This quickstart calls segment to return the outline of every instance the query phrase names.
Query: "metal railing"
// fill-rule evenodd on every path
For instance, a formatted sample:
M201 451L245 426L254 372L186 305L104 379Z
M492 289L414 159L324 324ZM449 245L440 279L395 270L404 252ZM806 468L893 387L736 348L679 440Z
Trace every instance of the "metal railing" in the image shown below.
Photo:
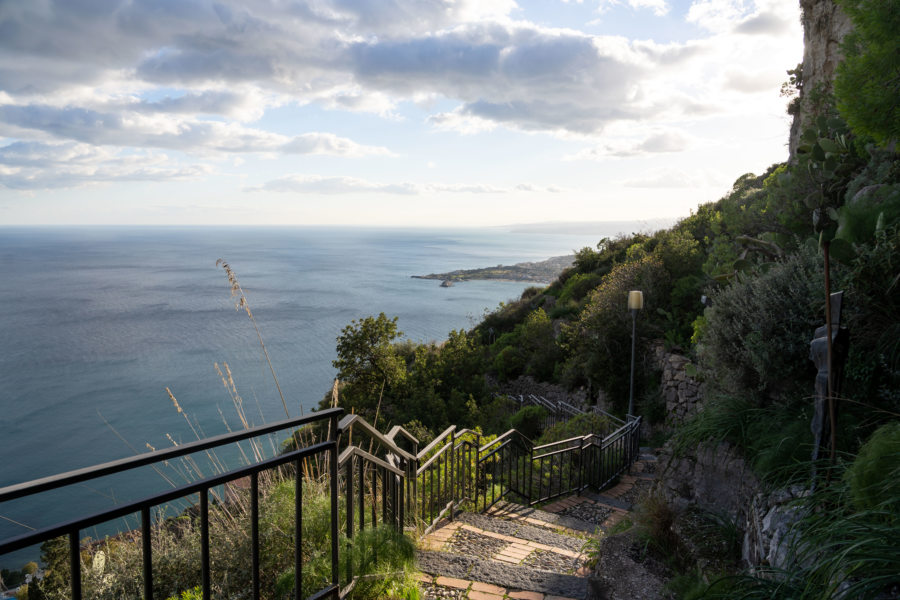
M155 528L161 523L153 523L153 509L195 494L199 494L201 589L204 599L210 598L211 588L210 570L209 501L210 489L246 477L250 477L251 565L251 594L254 599L260 598L259 477L262 472L293 464L295 484L294 575L295 597L301 598L303 565L301 558L302 532L301 528L302 518L303 460L326 454L331 506L330 548L332 565L331 583L311 595L310 599L339 598L338 569L338 479L336 470L338 463L338 442L335 435L329 435L330 439L243 467L88 516L47 527L0 542L0 555L15 551L62 536L68 537L69 571L72 600L80 600L83 596L80 532L88 528L135 513L141 514L140 536L142 552L143 598L154 599L152 540ZM329 423L329 431L337 433L338 417L343 414L343 409L329 409L317 413L173 447L7 487L0 489L0 503L115 474L217 448L282 430L311 425Z
M596 414L604 416L611 425L618 426L624 425L625 421L601 409L596 405L583 409L561 400L551 400L535 394L518 395L518 400L521 406L532 405L544 408L547 414L541 423L542 429L546 429L577 416L587 414ZM605 435L609 433L609 428L595 434Z
M535 447L532 442L514 429L480 448L478 473L481 495L474 498L476 508L484 510L509 495L528 505L539 504L567 494L579 493L589 488L603 489L630 467L639 454L641 417L630 417L616 431L604 437L594 433Z
M300 427L316 427L327 434L327 440L131 503L0 542L0 555L64 535L68 537L72 599L82 599L81 530L136 512L141 514L140 536L143 555L143 598L154 599L151 539L160 522L154 523L152 509L198 492L201 535L201 589L204 600L210 598L209 517L209 490L244 477L250 477L251 520L251 598L260 599L259 475L292 464L295 483L294 564L294 598L302 598L302 491L305 477L326 478L330 505L331 581L307 598L344 598L356 581L349 553L343 567L345 586L339 581L339 538L380 524L424 534L465 504L477 511L486 510L505 497L532 505L590 488L602 489L628 468L638 455L641 418L629 416L625 421L613 418L620 426L608 435L590 434L539 446L514 429L482 445L480 433L450 427L419 451L417 439L399 426L384 435L357 415L343 415L343 409L335 408L275 423L0 489L0 503L203 451L282 430ZM312 473L302 461L324 456Z

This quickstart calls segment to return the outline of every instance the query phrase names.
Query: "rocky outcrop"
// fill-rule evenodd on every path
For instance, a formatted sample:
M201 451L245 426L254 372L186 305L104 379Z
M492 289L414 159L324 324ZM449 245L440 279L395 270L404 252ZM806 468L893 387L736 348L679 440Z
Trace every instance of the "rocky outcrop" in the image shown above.
M702 445L691 451L676 453L671 443L664 446L660 454L657 490L672 508L680 511L696 505L706 511L726 516L735 523L742 524L747 520L748 500L755 497L761 490L760 483L741 454L730 443L722 443Z
M817 90L830 91L836 68L842 56L840 45L843 38L853 29L849 19L833 0L800 0L804 33L804 53L802 67L801 110L794 118L789 144L791 157L795 157L799 139L803 130L808 126L811 112L814 108L811 104Z
M795 535L793 528L803 515L803 508L797 505L796 500L808 494L806 490L799 486L777 490L768 494L757 494L752 500L748 508L745 526L745 532L741 558L750 566L766 565L779 569L785 569L790 566L792 555L790 547Z

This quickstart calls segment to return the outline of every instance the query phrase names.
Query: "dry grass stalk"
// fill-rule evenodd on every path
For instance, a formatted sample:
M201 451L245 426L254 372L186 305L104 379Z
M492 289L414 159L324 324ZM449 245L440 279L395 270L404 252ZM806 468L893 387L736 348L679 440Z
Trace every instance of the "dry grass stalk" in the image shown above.
M226 261L220 258L216 262L217 267L221 265L225 271L228 280L231 285L231 296L236 298L235 305L236 310L244 310L252 323L257 334L260 345L263 351L274 381L282 402L286 416L290 418L284 395L282 391L269 356L267 350L256 322L251 311L244 292L238 281L234 272ZM301 416L303 413L302 404L300 408Z

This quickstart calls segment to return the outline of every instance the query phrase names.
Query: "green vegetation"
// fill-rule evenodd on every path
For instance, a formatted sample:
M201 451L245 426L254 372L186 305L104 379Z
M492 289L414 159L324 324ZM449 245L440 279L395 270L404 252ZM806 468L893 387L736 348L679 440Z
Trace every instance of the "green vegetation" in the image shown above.
M870 136L880 143L900 140L900 107L897 102L900 92L900 37L897 33L900 29L900 3L896 0L839 0L840 5L853 21L854 31L845 38L843 45L845 58L838 67L835 86L839 109L853 129L861 134Z

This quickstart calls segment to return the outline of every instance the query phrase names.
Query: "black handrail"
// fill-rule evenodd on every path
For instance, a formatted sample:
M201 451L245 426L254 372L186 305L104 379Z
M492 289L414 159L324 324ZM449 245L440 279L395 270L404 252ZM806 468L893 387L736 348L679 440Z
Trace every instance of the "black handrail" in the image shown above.
M285 429L301 426L331 418L344 412L342 408L333 408L312 413L308 415L283 420L269 424L207 438L173 447L116 460L105 463L0 488L0 503L77 483L176 458L197 452L241 441Z
M69 541L70 586L73 600L81 600L83 594L81 577L80 530L138 512L141 516L142 575L145 600L153 600L152 544L153 527L151 511L154 507L199 493L201 534L201 589L204 600L210 599L209 510L209 493L212 488L247 476L251 477L251 506L252 598L259 599L258 473L292 463L295 467L296 494L295 515L295 597L300 599L302 591L301 534L303 477L301 464L304 459L321 454L328 454L330 466L332 582L312 596L338 598L340 589L338 579L337 477L338 446L337 437L224 473L210 477L85 517L53 525L0 542L0 555L65 535ZM284 429L316 422L330 421L332 431L337 432L337 419L344 411L337 408L242 431L222 435L169 449L149 453L7 487L0 491L0 502L23 497L170 459L217 447Z

